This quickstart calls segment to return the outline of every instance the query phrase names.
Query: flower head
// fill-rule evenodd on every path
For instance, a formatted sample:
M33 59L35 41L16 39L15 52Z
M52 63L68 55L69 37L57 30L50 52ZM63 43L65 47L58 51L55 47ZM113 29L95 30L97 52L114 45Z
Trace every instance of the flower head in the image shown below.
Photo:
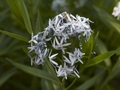
M69 75L70 76L76 76L79 78L80 78L79 73L76 67L76 63L81 64L83 64L82 57L84 54L80 48L82 48L81 36L83 36L87 42L92 32L92 31L90 27L90 22L93 22L88 19L89 18L82 17L78 15L74 16L71 14L66 13L68 12L64 12L60 14L59 14L52 19L49 19L48 25L44 30L43 32L40 32L35 35L32 34L31 40L28 42L32 44L30 45L32 46L28 47L29 51L29 55L31 59L31 65L35 64L38 65L44 65L45 61L46 60L48 59L55 69L56 73L58 77L63 77L63 79L67 79ZM77 42L81 42L79 43L75 43L75 41ZM75 39L77 40L74 40Z

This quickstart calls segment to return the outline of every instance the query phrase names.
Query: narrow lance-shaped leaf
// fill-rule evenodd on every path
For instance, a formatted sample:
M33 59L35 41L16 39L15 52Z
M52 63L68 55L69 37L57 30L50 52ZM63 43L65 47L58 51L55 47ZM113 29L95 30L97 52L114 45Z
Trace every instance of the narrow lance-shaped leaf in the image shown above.
M116 52L117 55L120 55L120 47L119 47Z
M101 21L110 28L112 28L118 32L120 33L120 21L119 21L115 19L109 14L103 10L99 8L94 6L94 8L97 12L99 16ZM103 15L103 13L104 13L104 14Z
M38 13L36 23L36 28L35 26L36 33L41 32L43 31L44 27L42 19L40 15L40 14L39 10Z
M9 4L10 9L17 18L18 20L22 25L22 26L26 27L27 31L31 34L32 34L32 28L29 15L26 7L23 0L7 0L8 6ZM25 24L25 25L24 26L24 24Z
M23 22L24 22L23 18L22 17L21 12L16 2L16 0L7 0L7 3L11 12L15 15L16 18L20 23L23 27L25 27Z
M7 58L7 60L11 63L16 67L25 72L32 75L42 78L56 82L57 82L54 77L50 74L41 70L39 70L39 69L27 66L14 62L11 60Z
M100 54L108 52L107 48L104 44L99 38L97 41L97 47L100 53ZM110 59L108 58L104 60L104 61L106 65L107 67L108 65L108 67L112 65Z
M87 43L88 48L87 48L89 51L89 55L91 55L92 50L93 52L93 48L94 44L93 46L94 42L94 37L93 39L94 35L94 32L92 32L89 40Z
M60 83L59 84L54 82L43 79L42 79L41 83L42 81L41 86L43 89L44 90L49 90L47 89L54 90L62 90L60 88L62 87ZM55 78L58 78L56 74L54 71L53 67L52 66L48 60L46 58L46 63L45 63L43 68L44 70L45 71L53 75L54 75ZM58 79L58 80L59 80L60 79Z
M53 86L53 82L49 81L50 80L41 79L41 86L43 90L50 90L48 89L52 90L55 90ZM44 65L43 70L49 72L50 72L50 70L48 71L46 67L48 65Z
M116 51L117 53L120 47L116 50L110 51L99 55L88 61L88 64L87 62L86 67L92 66L97 64L110 57L116 53Z
M17 2L21 11L22 16L25 24L26 28L31 35L32 33L32 28L29 15L26 7L23 0L17 0Z
M96 47L96 44L98 39L99 31L98 31L95 36L94 38L93 36L94 41L93 39L93 52Z
M28 42L28 39L24 37L17 34L6 31L0 30L0 32L9 36L17 39L25 42Z
M92 66L97 64L101 62L107 58L111 57L114 53L115 55L115 51L111 51L107 52L103 54L101 54L88 61L88 64L87 62L86 67Z

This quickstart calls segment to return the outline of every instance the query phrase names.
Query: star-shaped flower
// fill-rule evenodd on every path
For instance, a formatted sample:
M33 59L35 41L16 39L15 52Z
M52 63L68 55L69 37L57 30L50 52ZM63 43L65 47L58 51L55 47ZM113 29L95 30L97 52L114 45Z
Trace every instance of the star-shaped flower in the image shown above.
M58 53L51 55L52 51L51 51L49 55L49 59L52 65L54 65L58 66L58 63L52 60L55 59L58 54Z
M68 67L64 61L64 65L63 68L61 64L58 68L58 72L56 69L57 76L59 77L63 77L63 80L68 78L66 77L69 75L74 75L74 74L79 78L81 77L78 75L78 71L77 70L74 66Z
M62 77L66 79L67 79L67 74L73 71L72 70L71 68L70 70L66 64L65 62L63 68L61 64L58 68L58 71L56 71L58 77Z
M64 39L62 38L60 42L59 42L57 38L55 36L55 38L52 45L53 47L54 48L58 50L62 50L63 53L65 53L65 49L64 51L65 48L64 47L68 46L72 43L68 43L62 44L64 43Z
M84 56L84 53L83 53L78 49L76 47L74 53L68 52L67 52L69 55L69 59L67 59L64 55L65 61L66 62L68 63L72 66L77 62L79 61L80 62L83 64L83 61L81 59L83 54Z

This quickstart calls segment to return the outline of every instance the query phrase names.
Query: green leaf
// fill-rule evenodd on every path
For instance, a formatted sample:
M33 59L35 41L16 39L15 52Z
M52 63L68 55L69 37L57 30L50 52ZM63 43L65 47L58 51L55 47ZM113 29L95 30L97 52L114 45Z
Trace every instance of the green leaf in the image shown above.
M13 14L14 14L16 18L20 23L24 28L24 22L23 24L24 21L22 17L20 9L17 4L16 0L7 0L7 5L8 3L9 8Z
M120 55L120 47L119 47L116 52L117 55Z
M88 89L95 84L96 81L98 80L101 75L102 77L102 73L103 74L105 70L103 70L103 71L99 73L99 74L88 80L77 88L76 90L84 90Z
M12 61L13 60L7 59L10 63L11 63L16 67L25 72L32 75L42 78L52 81L57 82L53 76L54 75L52 75L48 73L43 71L36 68L31 67L20 64Z
M120 50L120 46L118 49L104 53L97 56L87 62L86 67L89 67L97 64L110 57L116 53Z
M88 41L88 45L87 43L89 51L89 55L91 55L92 50L93 52L93 48L94 44L93 46L94 42L94 32L92 32L89 40Z
M0 77L0 87L12 76L16 73L16 70L12 70L14 69L10 70L5 73L1 76Z
M115 54L115 51L111 51L107 52L103 54L101 54L88 61L88 64L87 62L86 67L89 67L97 64L110 57L114 54Z
M82 52L86 53L86 56L89 56L90 59L91 53L93 51L94 41L94 32L92 32L90 37L88 41L85 41L83 35L82 38Z
M100 53L100 54L108 52L107 48L104 44L99 38L97 41L97 47ZM106 65L107 67L108 65L108 67L112 65L110 59L108 58L104 60Z
M26 7L23 0L17 0L18 5L21 11L22 16L25 24L26 28L31 35L32 33L32 28L29 15Z
M59 84L48 80L42 79L41 82L41 86L43 90L62 90L60 89L61 85ZM54 75L55 78L57 78L56 74L54 73L52 72L54 72L53 67L52 68L50 62L48 62L48 59L44 65L43 70L53 75ZM52 70L51 71L51 69L52 69Z
M29 15L26 7L23 0L7 0L8 6L9 4L10 9L17 18L20 23L24 26L25 23L25 26L27 30L31 35L32 31L32 28ZM24 24L23 23L24 21Z
M0 32L9 36L17 39L25 42L28 42L28 39L22 36L9 32L1 30L0 31Z
M41 32L44 30L44 27L42 19L40 15L39 10L38 13L36 23L36 29L35 27L36 33Z
M110 28L114 29L115 30L120 33L120 21L119 21L116 19L115 19L109 14L105 11L95 6L94 7L94 8L98 14L100 18L101 21ZM103 15L103 13L104 13L104 14Z
M50 89L51 90L55 90L53 86L53 83L51 81L43 79L41 79L41 86L43 90L49 90ZM43 68L43 70L49 73L51 73L50 68L48 71L47 67L46 62Z

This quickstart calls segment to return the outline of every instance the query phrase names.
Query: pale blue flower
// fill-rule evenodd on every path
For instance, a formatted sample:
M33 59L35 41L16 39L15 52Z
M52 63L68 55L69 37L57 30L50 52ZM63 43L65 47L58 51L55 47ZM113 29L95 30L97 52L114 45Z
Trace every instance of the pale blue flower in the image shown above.
M55 59L58 54L58 53L51 55L52 50L49 55L49 59L52 65L54 65L58 66L58 63L53 60L54 59Z
M45 59L38 57L40 56L35 55L37 56L31 57L28 53L28 55L31 59L31 65L35 64L36 65L43 65L45 61L43 60Z
M70 67L67 66L65 62L64 61L64 65L63 68L61 64L58 68L58 72L56 69L57 76L59 77L63 77L63 80L68 78L66 77L69 75L74 75L74 74L79 78L81 77L78 75L78 71L77 70L74 66Z
M74 65L74 63L78 62L78 61L81 62L83 64L83 61L81 59L83 54L84 55L84 53L81 52L79 49L75 48L75 51L72 53L71 52L67 52L69 54L69 60L70 62L68 62L68 60L65 60L65 62L66 62L72 65L71 66ZM71 63L70 62L71 62Z
M64 43L64 39L62 38L60 42L59 42L57 38L55 36L55 38L52 45L53 47L54 48L58 50L62 50L63 53L65 53L65 48L64 47L68 46L72 43L68 43L62 44Z
M72 66L77 62L77 59L75 58L73 58L72 54L71 56L69 52L69 54L69 60L66 56L62 56L64 57L64 61Z
M30 41L28 42L31 43L32 46L32 42L36 44L38 43L37 39L38 41L38 34L34 36L33 37L33 33L32 32L32 37Z
M66 64L65 62L63 68L62 65L59 66L58 71L56 71L58 77L62 77L66 79L67 79L67 74L71 72L72 70L71 68L70 70Z

